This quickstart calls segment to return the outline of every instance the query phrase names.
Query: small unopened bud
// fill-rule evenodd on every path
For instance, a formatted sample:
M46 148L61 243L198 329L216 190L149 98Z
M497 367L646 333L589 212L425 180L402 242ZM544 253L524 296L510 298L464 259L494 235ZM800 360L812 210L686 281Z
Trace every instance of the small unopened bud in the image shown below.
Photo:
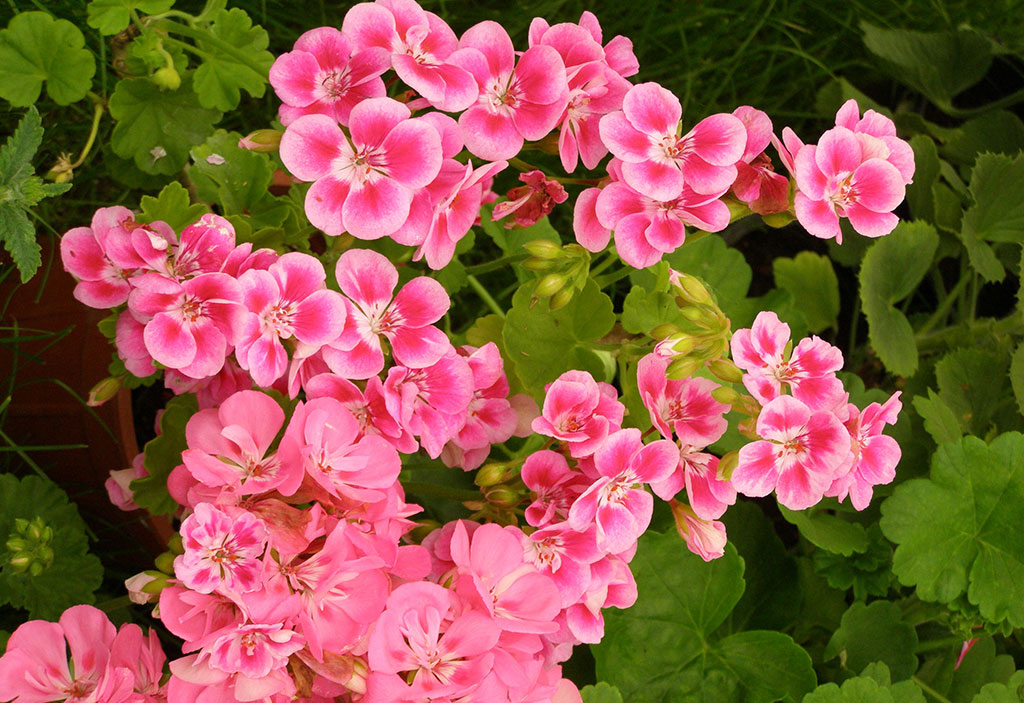
M687 320L693 322L703 321L706 316L706 314L704 310L700 308L689 306L680 309L680 314Z
M554 311L563 308L571 302L574 294L573 290L569 288L565 288L552 295L549 301L549 310Z
M708 367L712 374L721 380L728 383L742 383L743 371L731 361L724 359L716 359L708 362Z
M28 571L31 576L36 577L40 576L45 570L46 566L42 563L38 561L32 560L29 565Z
M171 66L165 66L154 73L151 77L151 81L162 90L168 90L173 91L178 89L181 84L181 78L176 69Z
M150 572L141 572L125 580L124 584L131 601L136 604L143 605L154 599L155 593L151 593L143 590L148 585L157 580ZM160 576L166 586L167 576L161 573Z
M174 573L174 563L175 555L170 552L164 552L155 558L154 563L158 570L169 575Z
M368 668L366 663L361 659L353 657L352 664L352 671L351 676L345 684L345 687L357 694L365 694L366 690L366 684L368 673Z
M550 240L542 239L526 242L523 246L527 251L535 257L542 259L556 259L564 256L564 250L560 245Z
M27 540L21 537L10 537L6 542L5 547L12 552L25 552L28 548L28 544Z
M540 278L534 286L533 295L537 297L549 297L560 291L565 287L567 280L563 274L559 273L550 273Z
M48 567L53 561L55 555L52 549L49 546L43 545L36 548L34 553L35 557L44 567Z
M666 369L666 378L674 380L679 380L691 377L701 364L701 360L694 358L683 358L672 361Z
M182 537L179 533L175 533L169 538L167 546L169 551L176 555L184 554L184 549Z
M67 160L60 161L47 172L43 178L53 181L58 184L70 182L73 178L73 170Z
M719 461L717 473L720 480L729 480L733 472L738 465L738 451L733 451L725 454Z
M676 285L685 299L695 304L709 304L714 301L702 283L694 277L687 274L675 272L673 277L670 273L670 279L674 285Z
M673 335L681 335L682 331L675 324L669 323L661 323L650 331L649 336L653 339L665 339Z
M158 595L168 584L168 575L159 571L147 570L143 574L151 579L142 585L138 590L144 593L152 595Z
M515 470L503 463L490 463L483 466L478 470L474 479L474 483L478 486L485 487L495 486L505 482Z
M32 563L32 555L25 553L18 553L9 559L8 565L15 573L23 573L28 570Z
M767 226L774 228L780 228L785 226L794 221L795 217L791 211L786 211L762 215L762 219Z
M29 520L22 518L15 518L14 522L16 531L21 534L24 535L27 531L30 524Z
M497 487L487 492L486 497L488 503L495 506L503 508L511 508L517 506L521 501L521 496L519 492L507 487Z
M239 148L245 149L259 153L272 153L278 151L283 132L274 129L264 128L255 131L240 139L238 144Z
M739 393L730 387L722 386L713 390L711 394L714 399L719 402L730 406L739 401L741 397Z
M524 260L520 265L527 270L540 272L553 268L556 264L554 260L532 257L531 258Z
M90 407L97 407L102 405L118 394L121 387L121 378L111 376L104 379L95 384L89 392L86 404Z

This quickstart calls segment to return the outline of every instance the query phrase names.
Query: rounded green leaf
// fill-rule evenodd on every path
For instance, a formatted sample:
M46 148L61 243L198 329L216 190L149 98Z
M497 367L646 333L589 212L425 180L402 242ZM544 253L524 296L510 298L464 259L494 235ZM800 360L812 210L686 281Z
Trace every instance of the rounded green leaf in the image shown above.
M131 11L136 10L149 14L157 14L165 12L173 6L175 0L92 0L89 4L87 10L87 22L89 26L98 29L101 34L108 35L115 34L123 30L129 25L131 17Z
M1013 627L1024 626L1024 505L1024 435L1014 432L1001 435L989 445L972 436L940 447L934 455L930 479L915 479L900 485L882 505L881 529L897 546L894 555L893 571L904 585L914 585L921 600L950 602L964 594L986 620L995 624L1006 621Z
M903 620L900 608L890 601L880 600L867 605L862 602L855 602L843 615L840 628L834 634L825 651L826 658L839 656L844 667L852 672L860 672L869 664L880 661L886 664L891 673L892 679L898 681L907 679L917 671L918 661L915 652L918 642L915 629Z
M15 106L29 106L38 99L43 83L46 82L48 96L59 105L68 105L84 98L91 87L95 68L93 53L84 48L84 37L79 29L69 21L53 18L46 12L33 11L18 13L0 35L0 96Z

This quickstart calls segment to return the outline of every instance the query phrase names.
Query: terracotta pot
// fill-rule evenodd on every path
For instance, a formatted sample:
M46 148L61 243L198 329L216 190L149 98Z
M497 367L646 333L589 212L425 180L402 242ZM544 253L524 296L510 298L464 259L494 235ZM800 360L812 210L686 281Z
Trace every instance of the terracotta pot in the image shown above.
M153 518L143 511L127 513L110 504L104 485L110 470L127 468L138 451L129 390L124 390L101 407L87 408L83 402L93 384L107 376L112 348L96 327L107 312L85 307L71 296L75 282L62 268L53 240L44 246L44 266L28 284L20 285L14 271L0 285L0 301L8 301L1 324L7 329L17 324L21 336L37 336L39 331L71 330L54 345L51 338L22 342L15 350L8 341L0 345L0 378L13 378L14 388L2 430L20 446L84 444L86 449L28 450L29 456L73 498L83 517L100 539L102 553L116 553L126 569L152 568L151 557L163 551L172 530L167 518ZM0 329L0 340L10 340L16 333ZM80 397L80 401L52 379L60 380ZM15 471L31 471L27 465ZM13 466L24 462L14 457Z

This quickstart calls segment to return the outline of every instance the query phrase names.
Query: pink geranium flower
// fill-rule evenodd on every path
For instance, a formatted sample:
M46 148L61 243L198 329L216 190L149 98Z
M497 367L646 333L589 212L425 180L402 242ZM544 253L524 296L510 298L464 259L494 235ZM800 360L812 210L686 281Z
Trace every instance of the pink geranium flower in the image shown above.
M352 109L349 122L349 135L345 134L333 119L324 115L308 115L300 117L290 124L281 140L280 153L282 160L291 173L302 180L315 182L306 195L305 208L311 223L329 235L337 235L346 232L363 239L375 239L395 233L408 219L415 191L429 184L438 174L442 159L441 139L433 125L421 119L411 119L409 107L389 98L373 98L362 101Z
M266 530L256 518L244 511L232 516L208 503L199 503L194 513L183 522L181 529L185 552L174 560L175 575L186 586L201 593L210 593L215 590L240 593L254 590L260 586L261 557L266 545Z
M505 29L494 21L484 21L469 29L460 40L458 50L449 57L449 62L465 69L476 79L480 98L458 118L468 149L475 155L488 160L501 160L513 157L521 150L525 140L535 141L544 137L557 125L568 102L568 88L564 63L556 50L548 46L535 46L522 53L517 63L512 42Z
M901 450L896 440L882 433L886 424L892 425L896 423L902 405L899 399L900 392L895 392L884 404L872 403L861 412L852 403L849 407L850 418L844 423L850 435L853 461L849 471L836 479L825 493L842 501L849 495L851 503L857 510L866 509L872 497L873 486L888 484L895 478L895 468L901 457Z
M539 170L520 174L519 180L526 184L512 189L508 192L506 200L495 205L492 215L493 222L515 213L514 222L506 222L506 228L510 228L514 225L521 227L530 227L553 210L555 205L563 202L569 197L564 188L558 181L550 180Z
M325 288L326 274L319 260L303 253L292 252L282 256L266 270L248 270L238 279L244 293L244 302L250 312L236 348L236 357L241 367L249 371L257 385L268 387L286 372L288 359L282 340L294 339L317 348L332 341L342 332L346 317L344 301L339 294Z
M770 159L765 151L772 138L772 122L765 112L748 106L740 106L732 113L742 121L747 132L746 147L740 161L736 163L737 177L731 188L734 195L741 201L747 204L751 211L758 214L769 214L786 210L789 204L789 180L784 176L775 172Z
M842 384L834 373L844 365L840 350L816 336L802 339L787 359L785 352L790 340L790 329L773 311L761 311L750 328L737 330L731 340L731 350L734 363L746 372L743 378L743 385L762 405L779 396L787 388L797 398L814 409L829 409L835 406L843 394Z
M225 632L200 654L200 661L205 657L211 667L227 673L239 673L250 679L261 679L269 675L273 670L285 667L289 656L302 648L304 644L301 636L280 624L261 624L252 623L237 626L233 631Z
M685 488L688 501L694 512L703 520L713 520L719 518L736 499L736 490L730 482L720 477L718 473L719 459L713 455L698 451L694 447L682 446L679 463L670 475L661 481L652 482L651 487L654 493L666 501L673 499L680 491Z
M575 530L582 531L595 521L597 525L597 546L611 555L630 549L649 524L653 509L653 499L641 484L662 480L672 472L679 459L679 449L669 440L658 440L646 446L642 444L639 429L629 428L609 435L594 455L594 466L600 477L572 504L567 521Z
M741 121L731 114L715 114L703 120L681 138L677 130L681 117L681 104L673 94L656 83L644 83L634 86L624 97L622 110L601 117L600 128L601 138L615 156L623 161L622 170L623 180L635 190L654 200L665 202L678 198L687 183L695 193L706 194L724 193L736 179L736 163L743 155L746 139L746 131Z
M127 280L135 271L134 267L125 268L113 262L107 253L105 245L109 237L123 236L120 225L123 220L133 221L133 214L123 206L98 209L93 216L91 226L74 228L65 233L61 239L61 257L64 269L75 277L78 282L73 292L75 299L88 306L99 309L112 308L125 303L132 288Z
M452 29L436 14L425 11L413 0L379 0L373 3L359 3L346 12L341 31L361 48L378 48L390 54L390 61L400 79L424 97L431 105L445 112L459 112L470 106L478 97L477 83L469 72L447 61L450 56L458 47L458 41Z
M304 114L323 114L346 126L353 106L366 99L384 97L386 92L380 76L391 66L388 52L378 48L357 49L349 37L332 27L320 27L306 32L298 38L292 51L279 56L269 71L269 80L282 103L279 109L282 124L286 126Z
M683 538L689 550L700 557L706 562L722 557L727 543L727 537L725 525L717 520L700 518L689 506L672 501L671 505L678 532Z
M836 416L829 411L814 411L798 399L788 396L779 396L767 404L758 416L756 428L758 436L764 438L745 445L739 450L739 463L729 478L737 491L747 496L760 497L775 491L780 504L792 510L803 510L819 502L836 477L848 468L851 452L848 432Z
M535 432L555 438L567 444L572 455L578 458L592 454L610 433L619 429L626 409L617 399L617 392L610 385L596 382L590 374L583 371L572 370L564 373L545 388L545 397L541 416L533 420L532 427Z
M590 485L590 481L581 473L570 469L564 456L551 450L541 450L530 455L523 464L521 475L525 484L535 495L534 501L526 508L525 515L528 523L535 527L543 527L566 519L572 504Z
M649 412L652 422L664 438L672 439L674 434L681 443L695 447L706 447L721 438L728 426L724 416L730 407L713 399L710 393L720 386L709 379L696 377L679 380L669 380L666 374L670 359L649 353L639 361L637 369L637 379L640 396Z
M433 325L448 311L450 300L442 285L434 279L423 276L411 280L395 295L398 278L397 268L382 255L367 249L354 249L346 252L339 258L335 271L340 288L346 297L347 317L344 329L335 341L323 350L324 360L335 373L349 379L364 379L378 374L384 367L384 357L380 339L382 335L389 341L395 361L410 368L421 368L435 364L451 347L446 335Z
M307 398L311 400L322 397L330 397L339 401L353 416L358 422L363 433L381 436L401 453L414 453L418 446L413 436L403 429L387 409L382 381L376 375L367 379L365 389L361 391L355 384L332 373L325 373L312 377L305 386Z

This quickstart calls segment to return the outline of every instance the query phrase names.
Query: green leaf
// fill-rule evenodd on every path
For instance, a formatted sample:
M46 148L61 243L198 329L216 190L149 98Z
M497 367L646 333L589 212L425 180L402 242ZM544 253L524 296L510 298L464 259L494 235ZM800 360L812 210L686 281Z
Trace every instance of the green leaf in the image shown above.
M860 25L866 47L891 67L893 77L920 91L944 111L952 108L952 98L984 77L992 61L991 43L984 36L970 29L961 29L957 31L929 33L897 29L885 29L862 21Z
M825 256L805 250L793 258L779 257L772 262L775 285L789 291L800 304L800 308L806 317L810 333L817 333L836 326L840 305L838 280L830 260Z
M111 137L112 148L120 156L133 159L136 166L147 173L158 174L175 174L188 162L189 151L193 145L202 143L213 131L213 126L221 117L221 113L201 107L191 87L191 78L187 73L177 91L163 91L147 78L124 79L119 81L109 104L111 115L117 122Z
M918 395L913 397L913 406L924 422L925 428L937 444L958 441L963 435L960 423L953 411L945 401L931 389L928 389L928 397Z
M36 102L45 81L48 95L57 105L68 105L84 98L90 89L95 71L95 61L92 53L84 48L85 40L80 30L68 20L55 19L45 12L33 11L16 14L7 27L0 32L0 95L16 107L28 106Z
M914 653L918 643L916 630L902 619L901 611L895 603L879 599L867 606L862 602L855 602L843 616L841 625L828 644L825 654L826 658L839 656L845 669L854 672L860 672L870 663L880 661L886 664L895 680L899 681L907 679L917 671L918 661Z
M178 507L177 503L170 495L167 488L167 479L173 469L181 463L181 453L188 448L185 436L186 423L197 411L196 397L192 394L185 394L174 397L168 402L160 420L161 433L144 446L144 464L149 476L131 481L131 487L136 504L155 514L173 514Z
M213 16L213 21L208 29L214 40L197 40L198 47L207 53L202 64L196 69L194 88L203 107L227 112L237 107L243 90L256 99L262 97L265 91L270 67L274 61L274 55L266 50L269 43L268 33L261 27L253 24L248 14L239 7L229 10L221 10Z
M876 524L871 524L867 531L869 542L868 548L863 552L845 556L821 549L814 551L813 558L815 569L819 575L823 576L832 587L845 590L852 588L855 600L864 601L870 596L886 596L894 580L891 570L892 556L892 548Z
M603 375L604 363L586 347L586 343L599 339L611 331L616 319L610 298L602 292L593 281L589 280L584 288L576 294L568 305L554 312L549 311L543 301L536 301L532 296L532 283L528 282L520 287L513 296L512 306L507 315L503 331L505 347L524 386L532 392L540 392L544 386L569 369L582 367L596 376Z
M42 180L35 176L31 161L42 140L43 132L38 112L33 105L26 113L11 136L0 150L0 238L19 271L22 283L30 279L41 264L41 249L35 239L35 229L28 216L28 210L44 198L64 192L70 188L72 184L44 184Z
M838 516L822 511L793 511L780 505L779 508L784 519L797 527L803 537L816 546L831 552L848 556L854 553L864 552L868 547L868 538L864 527L857 523L849 522Z
M714 296L721 309L731 318L743 304L752 279L752 271L739 251L726 245L721 236L712 234L695 241L688 241L673 253L664 257L672 269L699 277Z
M898 486L893 494L882 503L882 530L897 546L894 556L893 571L904 585L915 586L921 600L950 602L964 594L988 622L996 624L1006 621L1014 627L1024 626L1024 535L1019 528L1024 522L1024 435L1014 432L1001 435L989 445L974 437L967 437L955 444L942 444L934 455L929 479L914 479Z
M262 202L275 200L268 190L272 179L274 168L269 155L238 148L239 134L219 129L202 144L191 149L192 165L189 172L199 200L219 203L223 215L237 215L257 209Z
M906 199L914 218L920 220L935 221L935 200L933 187L938 180L940 169L938 154L935 141L926 135L916 134L909 141L914 153L915 169L913 182L906 188Z
M131 19L131 9L148 14L158 14L168 11L173 5L175 0L92 0L87 7L87 22L89 26L99 30L101 34L106 35L116 34L128 27Z
M1024 671L1017 671L1006 684L992 683L985 685L977 695L973 698L971 703L1019 703L1024 700Z
M949 353L936 364L935 371L941 397L957 418L960 425L968 434L984 436L989 429L994 409L1006 386L1006 357L984 349L964 348Z
M1024 242L1024 154L1018 154L1013 158L1004 155L987 153L979 156L972 172L969 187L974 203L965 214L962 226L962 237L997 242Z
M969 703L985 684L992 683L1006 684L1014 673L1016 667L1013 658L1006 654L997 655L995 640L991 637L982 637L969 651L955 671L947 696L952 703Z
M684 329L691 327L691 323L683 317L677 304L674 295L668 293L656 291L650 292L638 285L633 286L623 302L622 325L625 330L634 334L646 334L662 323L672 323Z
M157 221L162 221L168 224L179 234L187 226L209 211L208 207L201 203L191 204L188 192L179 182L175 181L165 186L156 197L145 195L140 200L141 213L137 220L143 223L151 223Z
M1016 349L1012 357L1010 368L1010 377L1011 383L1020 413L1024 414L1024 343L1021 343Z
M871 665L866 669L863 675L845 680L841 687L834 683L823 684L804 698L802 703L927 703L923 693L914 683L907 681L892 685L889 680L889 673L885 665L880 663Z
M974 165L977 155L986 152L994 152L1014 156L1024 147L1024 125L1019 117L1005 110L996 110L965 122L958 131L958 135L943 146L944 156L967 165ZM921 166L918 162L918 170L915 174L915 184ZM912 187L908 188L908 196Z
M869 324L869 337L872 346L887 368L896 375L911 376L917 368L918 356L913 330L903 313L895 308L894 304L911 294L930 268L939 240L934 228L930 223L902 221L891 234L875 242L867 252L862 262L859 276L862 305Z
M613 686L605 682L600 682L594 685L584 686L580 691L582 697L583 703L623 703L622 694Z
M632 564L640 595L635 605L625 611L611 610L605 612L606 634L600 645L592 646L598 678L616 686L629 703L688 703L696 701L767 703L785 698L797 700L814 686L815 679L809 655L785 634L768 631L746 631L719 638L712 636L739 600L744 590L743 561L730 543L723 557L706 563L688 551L674 532L663 534L649 532L641 538L638 552Z
M74 504L69 503L67 494L51 481L32 475L19 480L9 473L0 474L0 565L0 604L10 603L13 607L27 609L30 618L55 620L66 608L79 603L94 603L94 591L101 585L103 570L100 561L88 552L86 527ZM15 519L33 520L40 517L45 526L52 529L53 535L49 545L53 552L53 561L37 576L15 572L7 562L10 556L5 544L15 531Z
M747 629L784 629L794 621L800 609L801 598L796 561L790 556L774 530L773 523L755 503L739 500L723 517L730 543L734 545L744 562L745 591L730 615L727 624L730 633Z

